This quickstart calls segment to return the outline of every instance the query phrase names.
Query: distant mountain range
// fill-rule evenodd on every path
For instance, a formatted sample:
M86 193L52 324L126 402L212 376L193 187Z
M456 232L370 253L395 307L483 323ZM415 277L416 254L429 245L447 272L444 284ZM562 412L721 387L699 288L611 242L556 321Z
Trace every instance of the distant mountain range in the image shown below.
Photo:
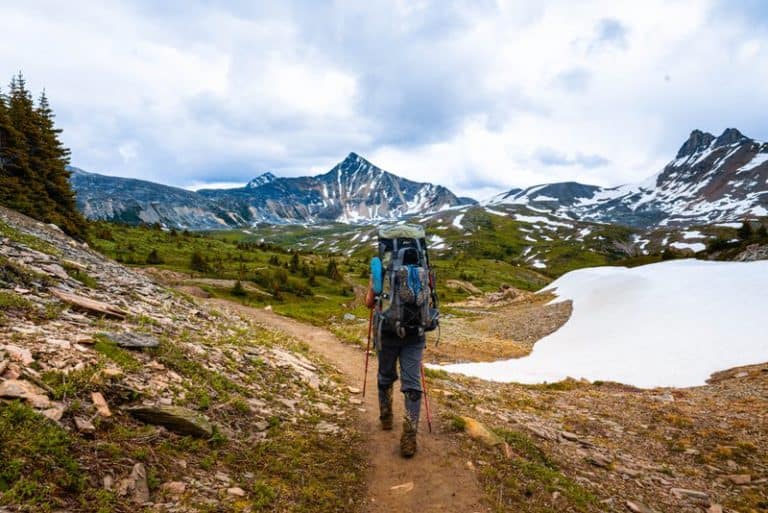
M266 172L240 188L194 192L145 181L99 175L72 168L72 183L77 195L78 206L88 218L133 223L159 223L165 226L197 230L245 227L261 223L278 224L313 224L331 222L351 223L396 220L415 214L424 214L478 202L469 198L459 198L444 186L411 181L382 170L355 153L351 154L325 174L293 178L279 177ZM608 188L571 182L545 184L523 189L515 188L482 203L487 209L501 204L513 209L546 211L560 217L645 228L657 226L681 226L737 221L748 215L768 216L768 143L757 142L730 127L718 137L695 129L674 158L662 171L643 183Z
M469 198L459 198L443 186L411 181L382 170L355 153L350 153L345 159L325 174L310 177L284 178L265 172L242 188L190 191L145 181L99 175L72 168L72 184L77 194L78 206L88 218L133 223L159 223L169 227L196 229L210 229L249 226L260 223L283 224L337 222L346 223L393 220L415 213L434 212L450 207L477 203Z
M768 216L768 143L761 143L745 136L733 128L729 128L718 137L695 129L674 158L662 171L640 184L606 188L572 182L545 184L524 189L513 189L488 200L485 205L512 204L542 209L574 219L586 220L644 228L655 226L684 226L737 221L746 216Z

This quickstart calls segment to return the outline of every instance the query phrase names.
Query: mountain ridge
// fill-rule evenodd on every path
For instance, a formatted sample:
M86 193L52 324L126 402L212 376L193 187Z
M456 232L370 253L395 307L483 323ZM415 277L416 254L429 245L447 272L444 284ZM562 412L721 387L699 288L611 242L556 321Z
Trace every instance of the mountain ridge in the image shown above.
M194 229L236 228L261 223L277 224L339 222L393 221L410 214L436 211L453 206L476 203L471 199L458 197L445 187L425 182L412 181L381 169L356 153L352 152L328 172L313 176L279 177L268 171L259 175L242 187L227 189L201 189L195 192L142 180L104 176L73 168L72 184L78 194L78 206L90 219L113 220L131 223L159 223L168 227Z
M768 216L768 144L751 139L734 128L728 128L719 136L696 129L681 146L675 158L660 171L641 183L607 187L568 182L537 185L523 190L516 188L498 195L485 202L489 206L504 204L522 205L538 207L575 219L625 225L640 228L725 222L732 222L747 216Z
M275 224L318 224L330 222L352 223L394 221L416 214L434 213L444 209L478 203L471 198L459 197L442 185L409 180L378 167L354 151L328 171L312 176L280 177L268 171L254 178L242 187L226 189L201 189L196 192L134 179L109 177L74 169L72 180L80 209L90 218L135 223L159 223L168 227L195 229L240 228L260 223ZM525 188L512 188L481 203L486 209L501 206L539 209L570 219L615 224L644 229L660 226L677 226L738 221L747 216L768 216L768 144L749 138L735 128L727 128L718 136L695 128L683 143L673 159L660 171L641 183L604 187L571 181L541 184Z

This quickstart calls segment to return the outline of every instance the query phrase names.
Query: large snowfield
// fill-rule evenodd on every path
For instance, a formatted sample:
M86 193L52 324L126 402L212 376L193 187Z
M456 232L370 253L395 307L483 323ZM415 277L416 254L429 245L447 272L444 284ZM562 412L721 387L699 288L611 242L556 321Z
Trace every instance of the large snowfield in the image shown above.
M495 381L529 383L555 382L568 377L619 382L645 388L666 386L681 387L703 385L713 372L738 366L768 361L768 328L766 310L768 303L768 261L746 262L711 262L690 259L669 261L635 268L601 267L578 270L564 275L544 290L556 289L557 301L573 299L573 314L562 328L537 342L531 355L524 358L486 363L473 363L444 366L445 370Z

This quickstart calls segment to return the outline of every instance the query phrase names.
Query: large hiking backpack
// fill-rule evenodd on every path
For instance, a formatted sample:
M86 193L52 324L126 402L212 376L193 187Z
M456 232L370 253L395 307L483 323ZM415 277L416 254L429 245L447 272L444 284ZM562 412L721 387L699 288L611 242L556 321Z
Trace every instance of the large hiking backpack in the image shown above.
M386 331L397 334L401 338L414 333L421 335L438 327L439 323L438 301L435 289L435 277L430 265L424 230L420 225L403 224L383 226L378 229L378 248L379 256L375 257L371 267L373 276L374 291L378 298L375 319L377 346L379 345L381 332Z

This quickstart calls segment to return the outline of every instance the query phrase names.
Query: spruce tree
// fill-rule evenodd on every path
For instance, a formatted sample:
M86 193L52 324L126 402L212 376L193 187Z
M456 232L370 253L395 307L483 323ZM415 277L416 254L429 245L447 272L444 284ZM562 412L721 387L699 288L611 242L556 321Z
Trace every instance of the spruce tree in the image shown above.
M27 188L23 186L24 170L28 168L26 151L21 136L14 126L10 115L8 98L0 91L0 204L19 209L28 203Z
M34 118L34 103L26 85L23 75L21 73L13 77L10 84L9 105L9 113L13 126L20 136L20 150L24 152L26 157L19 170L19 181L22 188L19 192L18 198L9 205L18 210L39 220L49 222L51 209L45 192L44 183L39 172L41 164L39 157L40 149L40 137Z
M38 106L34 113L34 119L37 126L40 143L38 159L41 167L39 171L43 180L46 194L53 207L51 215L51 221L60 226L65 232L80 238L85 238L87 228L85 220L77 209L75 194L71 187L70 180L71 173L67 170L70 152L59 140L60 129L56 128L54 124L54 116L44 90L40 98Z
M737 231L737 235L741 240L746 241L751 239L753 235L752 227L750 221L745 220L742 225Z
M54 223L71 235L80 239L86 239L87 223L76 207L75 195L71 188L69 172L66 167L69 162L69 150L63 146L59 138L61 131L54 126L54 115L44 91L36 108L21 72L12 78L8 95L0 95L0 203L44 222Z

